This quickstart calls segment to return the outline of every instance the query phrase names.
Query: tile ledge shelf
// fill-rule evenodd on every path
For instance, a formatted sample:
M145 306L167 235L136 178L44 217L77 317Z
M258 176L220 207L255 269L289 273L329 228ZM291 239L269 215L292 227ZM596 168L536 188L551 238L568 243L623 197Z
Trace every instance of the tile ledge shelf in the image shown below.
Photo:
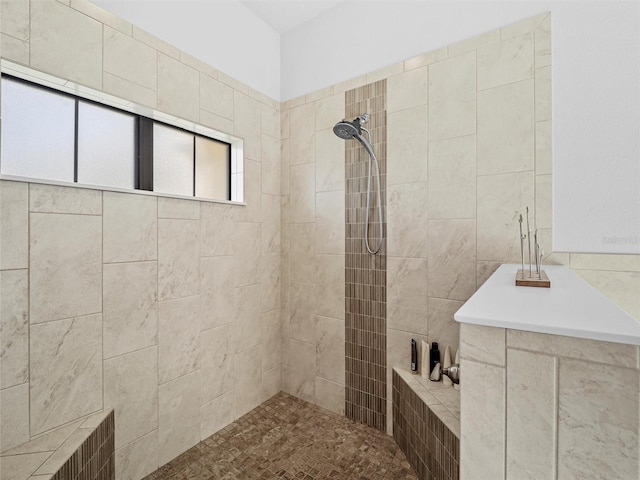
M23 470L6 472L2 469L2 476L8 474L9 478L17 480L56 480L60 478L71 478L68 473L73 472L75 478L80 472L68 465L69 461L82 450L80 454L80 462L90 452L83 446L101 426L103 430L110 430L113 438L114 410L110 409L92 414L84 418L42 434L23 444L0 453L0 463L13 457L25 456L37 454L47 454L37 466L30 471ZM66 466L65 472L60 471ZM106 423L110 423L110 428Z
M620 308L566 266L543 266L551 281L551 288L515 287L515 274L521 265L503 264L496 271L485 283L454 315L455 321L462 323L550 334L634 345L640 345L640 322Z
M428 378L424 378L407 370L397 367L392 368L400 377L416 394L431 411L459 440L460 438L460 420L459 415L460 395L460 391L455 389L451 386L444 385L442 382L431 382ZM453 408L447 404L441 402L437 397L439 392L452 392L456 408Z

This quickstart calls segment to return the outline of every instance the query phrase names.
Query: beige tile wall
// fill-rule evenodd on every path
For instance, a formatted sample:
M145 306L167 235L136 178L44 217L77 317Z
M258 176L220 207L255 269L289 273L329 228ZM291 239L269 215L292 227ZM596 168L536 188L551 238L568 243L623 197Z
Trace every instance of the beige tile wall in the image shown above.
M115 408L117 478L137 480L242 415L281 389L280 104L84 0L56 1L1 0L1 57L245 139L246 207L125 193L4 181L0 182L1 237L0 280L2 285L1 360L1 452L101 408Z

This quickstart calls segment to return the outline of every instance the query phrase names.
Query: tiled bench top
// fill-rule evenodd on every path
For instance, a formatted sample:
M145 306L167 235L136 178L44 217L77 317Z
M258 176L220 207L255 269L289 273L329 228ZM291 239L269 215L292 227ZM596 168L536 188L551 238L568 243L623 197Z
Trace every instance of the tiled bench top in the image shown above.
M429 408L451 431L459 440L460 436L460 391L455 389L451 386L444 385L442 381L436 382L431 382L428 378L424 378L409 371L394 366L394 371L402 378Z
M74 454L83 443L114 410L109 409L92 415L58 428L34 438L28 442L1 453L0 458L0 479L5 480L51 480L69 458Z

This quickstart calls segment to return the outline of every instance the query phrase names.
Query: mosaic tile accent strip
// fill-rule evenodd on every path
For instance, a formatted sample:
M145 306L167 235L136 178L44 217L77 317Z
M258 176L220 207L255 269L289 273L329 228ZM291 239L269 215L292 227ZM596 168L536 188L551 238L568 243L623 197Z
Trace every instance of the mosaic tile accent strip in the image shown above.
M364 243L366 206L368 154L358 141L347 141L345 147L345 209L346 234L345 245L345 291L346 295L345 328L345 413L347 417L382 431L386 429L386 240L386 222L383 220L383 244L377 256L368 254ZM371 132L373 149L379 161L381 177L380 192L382 203L382 218L386 220L386 173L387 169L386 140L386 79L345 92L347 120L365 113L370 113L370 121L366 126ZM379 229L380 215L376 208L372 213L369 229L370 241ZM376 205L378 193L374 187L370 205Z
M115 480L115 458L114 454L115 448L114 438L115 432L114 411L107 416L53 476L51 480Z
M412 480L417 479L405 457L391 437L341 416L284 393L279 393L247 414L197 445L148 476L145 480L188 480L287 479L323 480L327 479Z
M421 480L459 480L459 453L460 449L459 440L453 433L429 408L402 378L394 370L393 375L393 434L394 438Z

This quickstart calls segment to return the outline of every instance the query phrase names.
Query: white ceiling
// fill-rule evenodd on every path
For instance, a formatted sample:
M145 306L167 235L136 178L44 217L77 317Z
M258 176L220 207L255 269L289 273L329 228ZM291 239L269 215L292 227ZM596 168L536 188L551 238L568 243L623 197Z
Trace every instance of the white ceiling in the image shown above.
M277 32L282 33L297 27L303 23L316 17L325 11L346 0L240 0L241 3L251 10L260 18Z

